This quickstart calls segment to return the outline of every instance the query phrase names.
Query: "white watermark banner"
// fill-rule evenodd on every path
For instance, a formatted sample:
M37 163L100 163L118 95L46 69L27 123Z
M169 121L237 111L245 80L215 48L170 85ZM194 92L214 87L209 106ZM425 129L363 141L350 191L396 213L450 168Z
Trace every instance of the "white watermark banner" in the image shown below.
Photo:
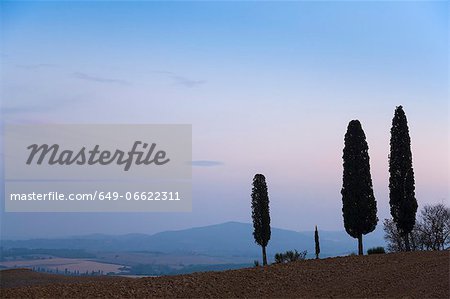
M4 135L5 195L5 211L10 212L32 212L59 211L63 212L134 211L191 211L191 186L192 132L191 125L86 125L6 125Z

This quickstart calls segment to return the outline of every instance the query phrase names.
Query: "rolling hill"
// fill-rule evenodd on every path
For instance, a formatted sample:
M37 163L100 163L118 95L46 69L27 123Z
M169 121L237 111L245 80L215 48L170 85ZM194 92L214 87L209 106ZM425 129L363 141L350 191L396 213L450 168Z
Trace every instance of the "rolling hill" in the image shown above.
M7 248L75 249L80 249L88 251L114 251L118 252L129 251L147 251L169 253L187 253L217 256L227 256L256 257L260 255L260 248L254 242L252 234L253 228L250 223L228 222L220 224L181 230L160 232L152 235L138 234L131 234L114 236L98 234L83 236L49 239L9 240L2 240L2 247ZM272 236L268 246L269 256L281 251L296 249L300 251L307 250L310 257L314 252L314 235L312 231L306 232L298 232L284 229L272 228ZM356 251L357 242L343 231L320 231L321 257L344 255ZM376 231L364 237L364 244L366 249L375 246L385 246L381 231Z

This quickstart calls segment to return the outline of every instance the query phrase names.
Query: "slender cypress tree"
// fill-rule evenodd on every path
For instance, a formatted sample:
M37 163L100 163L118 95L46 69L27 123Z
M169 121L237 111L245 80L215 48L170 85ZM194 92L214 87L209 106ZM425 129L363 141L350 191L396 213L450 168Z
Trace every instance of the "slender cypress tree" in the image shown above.
M314 233L315 239L315 249L316 259L319 259L320 250L319 237L317 226L316 224L315 229L315 235Z
M353 120L349 123L345 137L345 144L343 152L343 186L341 191L343 206L342 210L343 214L345 231L351 236L358 239L358 249L359 255L363 255L363 251L362 236L373 231L377 225L378 219L376 215L377 211L376 201L374 196L370 171L368 148L366 137L359 121Z
M253 235L256 243L262 247L263 265L267 265L266 247L270 239L271 235L270 223L269 202L269 198L267 188L267 186L264 175L260 174L256 174L253 179L252 198L252 212L253 224L254 230Z
M394 221L404 240L405 244L405 250L410 252L409 235L414 227L417 209L418 205L415 196L415 186L414 173L412 165L412 157L407 119L402 106L397 106L392 123L390 144L389 167L390 177L389 181L390 199L390 211Z

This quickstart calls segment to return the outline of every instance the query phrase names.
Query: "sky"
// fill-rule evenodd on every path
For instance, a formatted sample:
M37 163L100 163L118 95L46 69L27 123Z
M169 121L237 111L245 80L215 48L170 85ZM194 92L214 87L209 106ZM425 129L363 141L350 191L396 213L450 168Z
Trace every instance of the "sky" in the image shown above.
M388 172L389 134L395 107L402 104L409 121L416 183L416 195L419 205L449 201L449 81L448 74L449 48L448 1L320 2L197 1L175 2L150 1L146 2L13 2L1 1L0 6L0 90L2 123L52 124L65 123L166 123L193 124L193 161L202 161L193 166L193 210L188 213L5 213L3 202L0 209L1 238L53 237L97 233L117 234L132 233L152 233L232 221L251 222L250 194L253 174L264 173L268 183L272 226L295 230L312 230L315 224L325 230L343 230L341 194L343 139L349 120L359 119L367 136L374 191L378 206L379 230L383 219L389 217Z

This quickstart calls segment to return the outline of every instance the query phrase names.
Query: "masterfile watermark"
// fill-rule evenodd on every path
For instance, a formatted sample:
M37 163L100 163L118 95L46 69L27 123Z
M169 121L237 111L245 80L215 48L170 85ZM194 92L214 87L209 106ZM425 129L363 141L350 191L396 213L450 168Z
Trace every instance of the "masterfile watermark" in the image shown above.
M149 164L162 165L167 163L171 160L166 157L166 152L162 150L155 151L156 143L149 144L141 141L135 141L130 151L126 152L120 150L116 150L113 152L107 150L101 151L98 143L92 150L86 150L86 147L82 147L79 151L67 150L68 149L60 151L60 146L57 144L50 145L46 144L39 145L34 143L26 148L30 150L30 154L26 162L29 165L34 162L39 165L46 161L50 165L58 164L61 165L71 165L73 164L82 165L86 164L93 165L98 163L102 165L107 165L115 162L119 165L124 165L124 171L128 171L133 163L133 162L137 165L151 165ZM145 151L138 151L139 146ZM34 161L37 154L39 154L35 161Z
M4 155L5 159L5 211L48 212L61 211L65 212L132 211L191 211L191 186L192 134L190 125L113 125L5 125Z

